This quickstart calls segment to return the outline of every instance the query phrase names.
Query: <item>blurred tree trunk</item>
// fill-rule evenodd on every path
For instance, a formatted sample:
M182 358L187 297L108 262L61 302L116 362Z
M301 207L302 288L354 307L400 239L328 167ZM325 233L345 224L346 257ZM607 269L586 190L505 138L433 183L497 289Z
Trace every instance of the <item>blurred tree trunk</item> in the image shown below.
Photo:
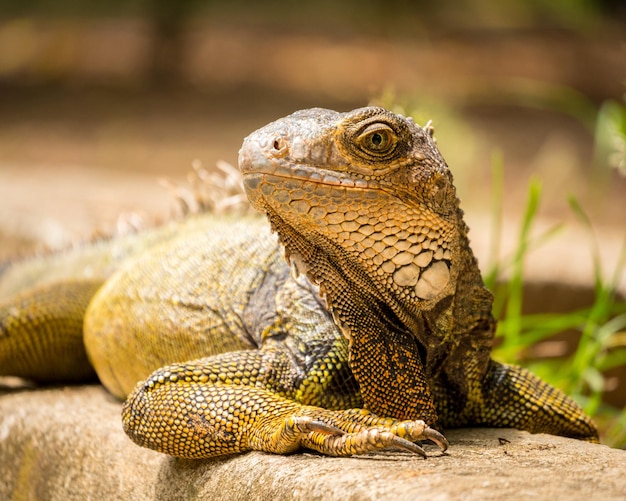
M155 85L160 86L180 85L184 83L184 65L186 56L185 27L188 20L200 0L151 0L149 4L153 30L153 42L148 69L150 82Z

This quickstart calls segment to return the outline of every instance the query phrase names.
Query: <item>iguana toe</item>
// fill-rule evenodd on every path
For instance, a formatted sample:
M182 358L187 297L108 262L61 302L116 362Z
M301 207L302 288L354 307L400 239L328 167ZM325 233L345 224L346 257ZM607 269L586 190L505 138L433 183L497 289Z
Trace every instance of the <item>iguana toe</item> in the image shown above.
M437 431L429 427L421 420L414 421L400 421L391 425L383 424L362 427L356 431L349 432L340 430L335 426L329 426L318 421L310 427L312 431L301 438L301 445L307 448L313 449L328 455L337 456L349 456L393 448L400 448L427 458L426 452L417 442L421 440L430 440L437 444L443 452L448 448L448 441ZM340 424L351 429L355 426L352 422ZM338 434L333 430L339 430Z

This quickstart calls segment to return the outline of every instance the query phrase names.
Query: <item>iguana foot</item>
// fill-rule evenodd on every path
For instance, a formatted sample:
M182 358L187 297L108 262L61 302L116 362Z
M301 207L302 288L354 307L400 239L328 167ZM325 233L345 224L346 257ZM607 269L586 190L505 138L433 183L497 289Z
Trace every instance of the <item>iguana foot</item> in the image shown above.
M363 427L357 431L347 432L338 427L307 416L294 416L286 419L284 428L278 431L279 441L283 442L287 450L300 446L318 451L324 454L332 456L351 456L389 448L400 448L427 458L426 454L422 447L414 442L421 440L430 440L437 444L443 452L448 448L448 441L437 431L428 427L422 420L410 421L399 421L390 426L386 426L390 420L381 419L382 423L377 426ZM352 429L356 425L351 421L352 415L347 410L348 428ZM332 413L342 415L343 411L336 411ZM341 416L339 420L343 422L345 417Z

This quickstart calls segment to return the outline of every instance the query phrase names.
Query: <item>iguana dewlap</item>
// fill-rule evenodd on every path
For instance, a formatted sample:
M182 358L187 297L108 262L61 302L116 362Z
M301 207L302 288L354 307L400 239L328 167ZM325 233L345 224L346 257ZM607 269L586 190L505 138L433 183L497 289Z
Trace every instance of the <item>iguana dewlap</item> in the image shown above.
M306 446L329 455L348 455L394 446L424 454L416 441L430 438L445 450L446 440L431 427L485 426L512 427L597 441L596 427L572 400L522 368L500 364L490 359L495 322L491 314L492 296L485 288L467 236L451 175L429 132L409 119L372 106L344 113L320 109L303 110L266 126L247 137L239 154L246 193L253 206L267 215L280 245L264 221L200 215L147 232L9 266L0 279L0 372L46 381L80 380L94 369L104 385L121 399L129 395L123 407L123 428L137 444L180 457L206 457L255 449L285 454Z

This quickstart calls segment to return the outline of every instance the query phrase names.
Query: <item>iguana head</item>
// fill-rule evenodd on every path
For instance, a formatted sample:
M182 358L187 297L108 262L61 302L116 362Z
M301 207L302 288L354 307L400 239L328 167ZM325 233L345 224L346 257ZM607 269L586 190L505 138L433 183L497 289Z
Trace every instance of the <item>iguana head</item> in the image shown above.
M451 175L428 130L416 125L413 120L377 107L367 107L344 113L321 109L302 110L259 129L245 139L240 154L240 164L248 197L254 207L268 214L286 249L286 253L316 282L325 281L311 271L313 255L327 254L334 266L340 264L348 280L356 281L357 275L364 273L372 279L377 295L383 291L405 306L419 305L423 308L452 292L458 243L458 204Z

